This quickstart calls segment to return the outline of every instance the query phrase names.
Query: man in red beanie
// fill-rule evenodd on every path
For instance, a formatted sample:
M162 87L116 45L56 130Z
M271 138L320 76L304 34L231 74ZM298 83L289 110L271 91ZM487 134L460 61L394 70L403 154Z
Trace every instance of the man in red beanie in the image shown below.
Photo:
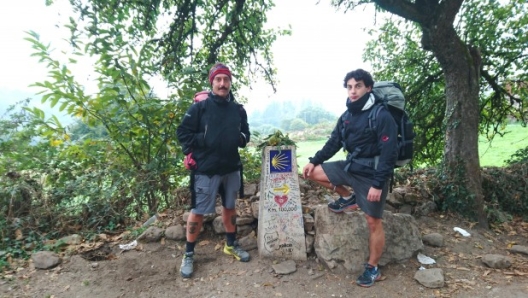
M223 251L240 261L245 262L249 261L250 255L245 251L241 249L236 240L236 212L235 205L238 191L242 189L241 170L242 166L238 149L245 147L250 138L249 126L247 122L247 115L242 105L235 102L231 91L232 75L228 67L220 63L216 63L209 72L208 78L212 88L207 99L193 104L186 113L177 130L177 136L185 154L192 152L196 166L191 175L192 208L187 221L186 240L186 251L182 259L180 270L182 277L187 278L191 277L193 272L194 250L197 238L202 227L204 214L215 213L216 199L220 187L222 194L222 219L226 232L226 242Z

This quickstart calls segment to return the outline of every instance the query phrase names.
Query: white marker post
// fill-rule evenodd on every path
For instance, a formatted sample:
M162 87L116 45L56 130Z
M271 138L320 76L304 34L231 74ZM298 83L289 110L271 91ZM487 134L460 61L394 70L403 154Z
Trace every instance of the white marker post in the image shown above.
M258 228L258 247L260 256L267 257L283 257L298 260L306 260L306 246L297 166L295 151L295 146L289 146L273 147L269 146L264 148L262 171L260 186L259 219Z

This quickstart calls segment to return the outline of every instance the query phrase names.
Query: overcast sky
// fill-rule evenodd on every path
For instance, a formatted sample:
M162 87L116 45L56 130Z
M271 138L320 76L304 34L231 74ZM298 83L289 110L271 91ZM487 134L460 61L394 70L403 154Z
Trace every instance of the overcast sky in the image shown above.
M345 109L346 90L342 86L342 81L346 72L360 67L370 71L369 65L364 63L361 58L365 42L369 37L362 31L362 27L372 27L374 23L373 7L366 7L349 13L336 12L328 0L316 5L317 0L295 0L281 1L277 0L275 8L268 18L270 25L285 28L291 24L293 35L279 38L273 48L275 62L279 75L278 92L274 94L269 86L259 83L253 85L253 91L243 91L249 97L248 110L261 109L271 100L291 100L295 101L308 100L321 103L329 111L338 113ZM0 6L0 35L3 43L0 49L0 112L5 109L6 104L15 102L34 93L38 90L27 86L46 77L45 65L37 63L36 57L31 57L31 44L23 39L28 36L23 32L33 30L41 35L41 40L52 43L52 47L60 46L62 38L66 38L65 29L57 26L60 19L64 19L69 14L69 7L66 0L56 0L54 6L46 7L43 0L19 0L15 1L1 1ZM36 101L36 106L42 106Z

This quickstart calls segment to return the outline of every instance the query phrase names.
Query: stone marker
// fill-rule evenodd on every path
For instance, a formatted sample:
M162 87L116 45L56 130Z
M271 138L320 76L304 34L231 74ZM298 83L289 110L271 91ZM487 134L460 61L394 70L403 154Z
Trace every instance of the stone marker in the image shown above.
M283 257L298 260L306 260L306 246L301 201L295 150L294 146L273 147L269 146L264 148L263 157L263 162L260 189L258 236L258 245L259 255L265 257Z

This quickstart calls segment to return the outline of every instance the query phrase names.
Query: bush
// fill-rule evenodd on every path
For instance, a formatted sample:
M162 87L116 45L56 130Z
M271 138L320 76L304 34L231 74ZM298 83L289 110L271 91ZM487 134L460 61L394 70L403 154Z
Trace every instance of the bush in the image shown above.
M507 167L490 167L482 169L482 178L483 192L485 203L485 208L490 222L498 222L503 221L506 217L499 215L502 213L507 213L513 216L521 216L528 221L528 163L522 163L518 162ZM400 168L395 173L395 184L407 187L420 194L428 199L432 198L437 205L442 210L457 213L471 218L475 216L473 209L473 201L469 199L466 190L458 186L460 184L453 181L447 180L445 175L437 168L424 168L412 171L406 168Z
M511 159L506 160L506 164L511 165L515 164L516 163L528 163L528 147L522 149L520 149L515 152L510 158Z

